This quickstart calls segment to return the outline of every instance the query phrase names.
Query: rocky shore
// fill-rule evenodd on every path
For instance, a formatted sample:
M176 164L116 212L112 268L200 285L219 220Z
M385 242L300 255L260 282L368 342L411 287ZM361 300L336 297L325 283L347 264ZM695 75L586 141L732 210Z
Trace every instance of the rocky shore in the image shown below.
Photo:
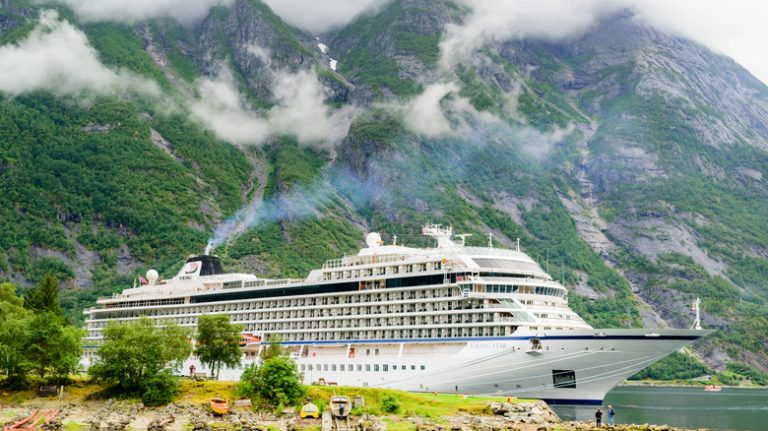
M159 408L148 408L137 402L108 400L100 402L90 402L53 405L49 402L42 405L31 403L20 408L0 406L0 421L5 425L27 416L35 409L55 409L60 411L55 418L39 428L49 431L69 430L117 431L269 431L321 430L321 421L316 419L299 419L295 413L288 413L279 417L269 413L259 413L244 409L237 409L224 416L215 416L206 404L192 405L172 404ZM550 431L595 430L594 424L585 422L563 422L543 401L513 403L489 403L484 414L463 414L438 418L429 418L417 416L396 416L378 417L367 415L353 417L350 423L351 431L386 431L394 419L402 423L411 424L414 431ZM662 425L644 425L629 425L605 426L602 430L619 431L677 431L681 429Z

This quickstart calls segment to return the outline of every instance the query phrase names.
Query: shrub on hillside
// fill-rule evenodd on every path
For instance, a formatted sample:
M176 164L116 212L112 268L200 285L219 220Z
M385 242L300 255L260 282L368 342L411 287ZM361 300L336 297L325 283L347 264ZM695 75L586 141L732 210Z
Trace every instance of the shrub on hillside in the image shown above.
M381 405L383 410L388 413L397 413L400 408L400 403L394 396L388 395L382 399L382 403Z
M141 396L142 401L145 406L160 406L170 403L178 390L178 380L172 373L170 369L166 369L145 380L143 386L143 390Z
M271 406L285 406L298 404L306 394L306 388L301 382L300 374L294 361L286 356L277 356L265 360L261 366L252 365L242 374L238 388L239 395L255 399L261 404Z

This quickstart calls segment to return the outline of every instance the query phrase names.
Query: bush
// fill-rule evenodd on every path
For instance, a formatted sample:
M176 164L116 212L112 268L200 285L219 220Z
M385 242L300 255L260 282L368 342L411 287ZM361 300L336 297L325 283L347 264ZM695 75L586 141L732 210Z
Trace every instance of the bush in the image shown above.
M246 367L241 375L236 391L240 397L254 397L257 392L256 381L257 381L258 367L254 362Z
M110 322L104 330L104 340L98 351L98 360L88 369L88 373L98 382L108 386L110 390L122 396L140 396L146 405L157 405L169 402L174 395L177 385L173 372L191 354L192 348L188 340L192 335L190 330L182 327L171 321L164 322L162 327L156 327L154 321L142 316L139 320L129 323Z
M145 406L160 406L170 403L178 390L178 382L176 378L168 368L149 378L144 382L144 386L141 397L142 401Z
M400 408L400 403L394 396L388 395L383 398L382 403L382 408L385 412L390 413L397 413Z
M306 387L301 383L301 379L294 361L287 356L277 356L264 361L260 367L252 366L248 367L241 377L238 389L239 395L257 399L262 404L272 406L286 405L297 405L306 394Z

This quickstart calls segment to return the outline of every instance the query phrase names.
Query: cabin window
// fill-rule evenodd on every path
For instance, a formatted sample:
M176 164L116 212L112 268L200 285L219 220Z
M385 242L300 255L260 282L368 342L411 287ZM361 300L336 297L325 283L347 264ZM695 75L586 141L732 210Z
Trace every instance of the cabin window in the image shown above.
M576 388L575 370L552 370L553 384L555 388Z

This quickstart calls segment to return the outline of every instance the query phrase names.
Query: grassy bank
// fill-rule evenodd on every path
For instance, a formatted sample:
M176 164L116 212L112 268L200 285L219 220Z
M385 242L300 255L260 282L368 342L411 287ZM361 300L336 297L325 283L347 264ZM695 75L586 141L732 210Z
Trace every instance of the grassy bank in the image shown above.
M414 393L388 389L328 386L308 386L307 398L322 409L326 408L331 397L335 395L347 396L351 399L359 395L365 399L365 406L355 413L361 414L384 415L391 413L406 416L414 415L430 418L436 418L464 413L477 414L489 413L487 405L488 401L506 402L507 398L503 397L424 393ZM222 397L232 400L237 398L236 389L237 382L227 381L196 381L181 379L178 393L174 398L175 403L187 405L196 405L209 402L212 397ZM104 392L104 388L83 379L77 379L65 387L64 402L96 401L109 398L111 394ZM32 390L0 392L0 404L13 406L41 400L53 400L53 398L39 398ZM384 403L388 398L397 400L397 408L391 410L393 406L384 407ZM524 401L512 397L512 402Z

